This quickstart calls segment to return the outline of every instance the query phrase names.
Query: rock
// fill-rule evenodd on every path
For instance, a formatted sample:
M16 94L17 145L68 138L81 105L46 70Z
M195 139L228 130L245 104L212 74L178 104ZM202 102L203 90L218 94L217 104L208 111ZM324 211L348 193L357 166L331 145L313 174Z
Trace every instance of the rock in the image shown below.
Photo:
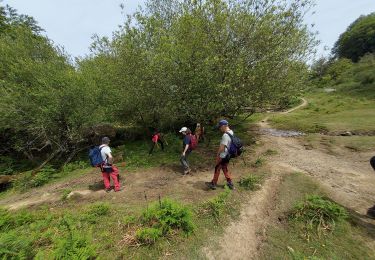
M353 134L353 133L349 131L345 131L347 132L341 133L341 136L352 136Z

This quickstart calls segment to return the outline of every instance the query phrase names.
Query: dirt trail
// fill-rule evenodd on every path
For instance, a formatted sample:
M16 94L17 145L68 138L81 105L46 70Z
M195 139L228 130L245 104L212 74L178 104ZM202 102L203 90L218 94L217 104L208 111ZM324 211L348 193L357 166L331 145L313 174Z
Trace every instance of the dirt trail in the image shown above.
M293 172L301 172L313 177L324 186L334 200L348 208L353 210L363 216L369 207L373 206L375 202L375 175L368 163L369 154L348 152L337 156L329 154L323 150L310 150L304 145L301 137L279 137L265 134L260 137L265 149L272 149L277 151L278 155L272 157L271 173L272 177L265 182L261 190L257 191L243 207L239 220L232 223L226 228L223 237L214 239L220 242L219 250L213 246L203 249L208 259L258 259L258 249L262 242L265 227L272 222L272 213L274 198L278 191L278 186L283 174ZM264 129L270 128L267 117L258 124L260 132ZM290 113L307 105L307 101L303 98L303 104L282 113ZM364 221L375 223L375 221L367 219Z

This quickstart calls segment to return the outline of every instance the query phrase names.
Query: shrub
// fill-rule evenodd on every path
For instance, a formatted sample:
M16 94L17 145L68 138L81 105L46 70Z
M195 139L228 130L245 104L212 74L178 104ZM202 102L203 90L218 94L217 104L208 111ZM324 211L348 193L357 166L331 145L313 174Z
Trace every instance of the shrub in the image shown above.
M302 222L305 228L308 232L313 230L317 230L319 234L323 231L331 231L335 228L335 223L346 219L348 215L345 209L339 205L325 198L315 195L306 196L306 200L296 205L290 216L294 220L298 222Z
M28 212L24 211L21 211L16 213L12 213L7 210L3 209L0 209L0 230L2 230L2 231L11 229L30 223L34 220L33 215Z
M240 179L239 184L242 187L247 190L252 190L252 191L257 189L258 187L259 189L259 185L256 185L260 183L261 178L258 176L252 175L250 175L246 177Z
M69 163L65 165L64 165L62 169L62 173L67 173L72 172L79 169L84 169L88 167L89 166L87 162L82 161L79 161L75 162Z
M182 230L185 234L189 235L193 232L195 227L192 220L192 214L190 209L186 207L175 201L168 199L164 199L160 201L152 204L147 210L143 212L142 217L144 224L148 225L154 228L160 229L163 235L170 233L174 230Z
M161 230L157 228L140 228L136 233L136 237L139 242L146 244L151 244L155 243L158 238L162 236L163 233L162 230Z

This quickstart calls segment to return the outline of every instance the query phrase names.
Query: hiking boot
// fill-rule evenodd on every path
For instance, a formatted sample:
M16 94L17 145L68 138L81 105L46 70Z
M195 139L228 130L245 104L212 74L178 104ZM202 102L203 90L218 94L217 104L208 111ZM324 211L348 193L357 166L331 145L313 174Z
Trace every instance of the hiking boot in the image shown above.
M111 192L112 189L110 187L109 189L105 189L106 194L107 193Z
M189 169L184 171L183 175L187 175L190 174L191 170L190 167Z
M205 182L205 183L209 189L210 188L212 190L216 190L216 185L212 182Z
M229 189L234 190L235 189L233 183L232 182L228 182L227 185Z

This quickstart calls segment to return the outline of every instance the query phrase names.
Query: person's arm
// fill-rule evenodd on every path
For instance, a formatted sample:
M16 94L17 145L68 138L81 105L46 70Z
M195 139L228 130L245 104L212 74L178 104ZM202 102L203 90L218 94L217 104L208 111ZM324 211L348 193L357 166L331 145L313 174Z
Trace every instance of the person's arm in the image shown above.
M107 153L106 156L107 154L107 161L109 164L113 164L113 157L111 153Z
M183 152L182 154L184 157L186 153L189 148L189 144L186 144Z

